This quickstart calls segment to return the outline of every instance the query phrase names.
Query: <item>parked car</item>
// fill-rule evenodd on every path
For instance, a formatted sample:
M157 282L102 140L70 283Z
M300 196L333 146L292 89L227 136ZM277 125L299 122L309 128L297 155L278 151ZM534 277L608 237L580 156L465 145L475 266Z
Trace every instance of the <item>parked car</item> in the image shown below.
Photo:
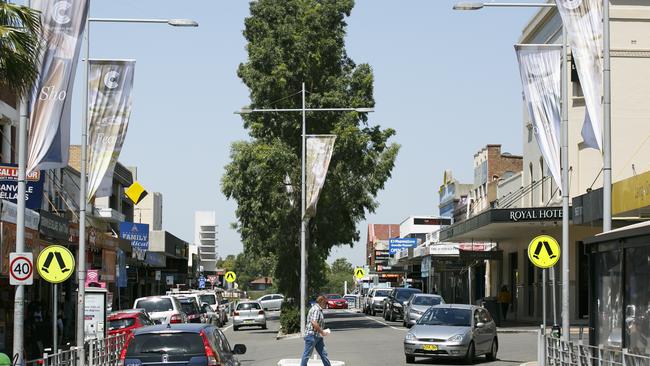
M373 289L369 289L363 298L362 303L362 312L369 315L371 312L372 296L376 289L372 288Z
M267 311L272 310L280 310L284 300L284 296L280 294L269 294L263 296L257 300L261 304L263 309Z
M369 308L370 306L370 315L375 316L379 312L383 312L383 302L385 298L389 295L393 288L377 288L373 291L372 296L369 301L370 301Z
M236 331L243 326L259 326L263 329L267 329L265 312L259 302L255 301L241 301L236 305L233 318L233 330Z
M348 305L348 308L357 308L358 305L360 305L360 295L356 294L348 294L343 296L343 298L347 301Z
M205 317L203 316L195 297L185 296L178 296L176 297L181 305L182 310L187 316L187 323L205 323Z
M406 305L408 300L413 294L417 293L421 293L421 290L414 288L394 288L388 296L384 300L384 307L383 316L385 320L394 321L399 318L403 318L404 313L403 310Z
M154 325L154 323L147 314L139 311L137 312L125 311L127 312L112 312L107 318L108 326L108 330L107 334L110 336L119 334L128 333L138 328Z
M203 303L200 308L201 315L202 315L204 319L204 323L211 324L215 324L213 325L219 326L218 321L218 315L207 303Z
M348 304L346 300L339 295L337 294L327 294L323 295L327 298L327 308L330 309L346 309L348 308Z
M183 312L180 304L178 300L171 296L165 296L154 296L139 298L135 300L133 307L134 309L141 308L146 310L152 320L165 324L187 323L187 315Z
M440 295L415 293L407 300L406 306L404 308L403 324L405 327L409 327L413 326L429 307L445 303Z
M200 291L198 294L199 301L199 305L202 305L202 303L207 303L211 307L213 311L219 315L217 319L217 323L219 327L220 327L227 323L228 320L227 315L228 311L227 306L220 306L224 300L223 295L224 291L220 289L215 289L211 290Z
M463 359L468 363L472 363L477 355L485 355L490 362L496 360L498 348L498 341L495 323L487 310L476 306L460 304L447 304L434 306L428 309L406 335L404 341L404 348L406 363L415 363L415 357L446 357Z
M223 332L213 325L203 324L177 324L175 325L158 325L137 330L128 338L120 356L120 365L154 365L167 364L191 366L204 366L215 365L238 366L241 365L235 356L247 353L245 345L237 344L231 348Z

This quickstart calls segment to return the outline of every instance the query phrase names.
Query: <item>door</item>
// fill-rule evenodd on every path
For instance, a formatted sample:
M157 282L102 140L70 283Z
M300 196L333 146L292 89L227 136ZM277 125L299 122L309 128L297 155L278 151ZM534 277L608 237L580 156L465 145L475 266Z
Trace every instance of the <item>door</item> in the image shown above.
M279 295L273 295L273 309L280 310L282 305L283 297Z
M483 309L476 309L474 315L474 327L479 322L485 325L481 328L475 328L475 346L478 353L482 353L487 352L491 344L491 337L490 320L488 313Z

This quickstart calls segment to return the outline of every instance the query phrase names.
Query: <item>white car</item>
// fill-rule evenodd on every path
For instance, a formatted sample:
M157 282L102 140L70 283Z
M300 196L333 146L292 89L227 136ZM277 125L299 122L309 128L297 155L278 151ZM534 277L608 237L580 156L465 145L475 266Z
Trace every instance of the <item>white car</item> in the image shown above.
M263 309L267 311L272 310L280 310L284 300L284 296L280 294L271 294L260 297L257 301L261 304Z
M260 303L256 301L243 301L238 303L235 309L233 319L233 330L237 332L241 326L259 326L263 329L267 329L265 312L262 308Z
M165 324L187 323L187 315L182 310L181 305L177 299L172 296L168 296L154 296L139 298L134 301L133 309L144 309L149 315L154 322Z

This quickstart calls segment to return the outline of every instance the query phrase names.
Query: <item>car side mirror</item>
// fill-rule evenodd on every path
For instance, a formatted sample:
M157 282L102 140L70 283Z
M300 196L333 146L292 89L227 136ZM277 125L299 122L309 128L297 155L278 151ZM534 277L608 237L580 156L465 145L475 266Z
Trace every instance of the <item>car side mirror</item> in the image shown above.
M247 350L245 345L241 344L236 344L233 349L233 354L236 354L241 355L245 354Z
M483 328L485 327L485 323L481 322L480 322L476 324L476 328Z

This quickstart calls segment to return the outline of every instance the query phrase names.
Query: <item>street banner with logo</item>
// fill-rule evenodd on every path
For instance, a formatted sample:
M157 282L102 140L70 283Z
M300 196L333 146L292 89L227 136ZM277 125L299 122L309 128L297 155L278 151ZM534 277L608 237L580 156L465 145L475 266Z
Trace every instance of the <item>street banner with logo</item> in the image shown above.
M532 119L535 135L544 160L549 169L557 187L561 187L560 150L561 108L561 79L562 45L514 45L519 63L520 73L524 95L530 117Z
M314 217L316 213L316 208L319 196L325 180L333 151L336 136L332 135L308 135L306 138L306 217Z
M585 98L586 110L585 120L582 130L582 136L586 146L602 150L602 131L603 121L601 102L601 98L603 90L603 61L601 57L603 50L603 16L601 0L556 0L557 7L562 19L563 24L567 32L567 39L572 51L572 55L575 62L580 84Z
M131 94L133 83L135 61L97 60L91 60L90 65L89 90L89 120L88 185L87 200L91 200L93 196L107 196L111 194L113 172L123 145L127 132L132 103Z
M0 199L8 201L13 203L17 203L18 189L18 168L16 164L0 164ZM34 210L39 210L42 204L44 180L44 176L41 171L35 171L27 175L25 198L26 202L26 208Z
M70 137L70 118L72 92L79 53L89 7L89 0L32 0L31 7L41 12L43 52L40 59L40 72L30 99L30 122L29 131L27 172L66 167L68 160Z

